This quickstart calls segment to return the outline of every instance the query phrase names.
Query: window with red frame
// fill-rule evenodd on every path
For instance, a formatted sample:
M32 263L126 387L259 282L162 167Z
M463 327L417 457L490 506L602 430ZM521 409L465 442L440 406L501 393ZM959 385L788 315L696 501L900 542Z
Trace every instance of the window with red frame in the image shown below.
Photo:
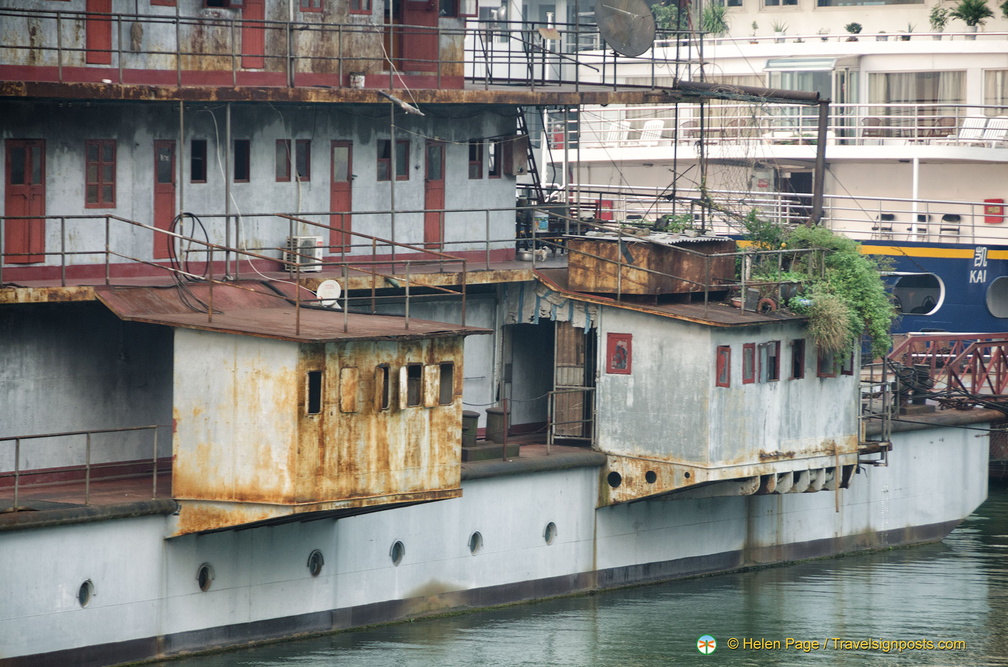
M300 139L295 141L295 166L298 179L302 182L310 181L311 149L311 141L308 139Z
M290 181L291 173L291 143L289 139L278 139L276 142L276 162L275 173L277 182L286 182Z
M490 142L488 158L488 178L500 178L502 174L502 164L501 160L503 143L502 140L494 140Z
M116 140L87 140L85 148L86 156L85 208L110 208L115 207L116 166Z
M730 370L731 350L730 346L718 346L716 357L716 386L721 387L730 387Z
M481 179L483 176L483 167L484 145L483 141L478 140L476 141L470 141L468 145L469 151L469 179Z
M771 342L762 343L758 346L759 366L759 382L769 382L779 380L779 361L780 341L769 341Z
M350 0L350 5L349 9L351 14L370 14L372 11L372 0Z
M842 361L840 371L842 375L854 375L854 354L851 350Z
M300 10L303 12L322 12L323 9L322 4L322 0L300 0Z
M378 140L377 145L378 152L377 161L377 181L389 181L391 176L391 140ZM409 180L409 142L405 140L396 140L396 180Z
M817 356L817 376L821 378L836 376L835 357L834 353L821 350L819 350Z
M743 345L742 370L742 380L743 384L754 383L756 378L756 366L755 343L747 343Z

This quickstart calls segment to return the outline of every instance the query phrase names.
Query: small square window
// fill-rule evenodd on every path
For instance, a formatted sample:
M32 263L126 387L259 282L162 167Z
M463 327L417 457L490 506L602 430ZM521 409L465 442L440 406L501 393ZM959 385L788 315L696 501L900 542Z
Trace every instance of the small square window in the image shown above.
M730 387L730 370L731 350L730 346L718 346L716 360L716 386L721 387Z

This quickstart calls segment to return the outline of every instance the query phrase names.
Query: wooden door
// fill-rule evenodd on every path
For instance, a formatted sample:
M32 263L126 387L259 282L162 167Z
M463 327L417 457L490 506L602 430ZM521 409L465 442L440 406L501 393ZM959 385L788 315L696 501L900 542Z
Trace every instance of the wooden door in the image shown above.
M592 397L586 390L586 348L587 338L583 329L576 328L569 322L557 321L555 327L555 358L554 387L557 392L554 410L554 432L556 437L582 438L589 437L590 431L585 421L586 409L591 403Z
M443 211L445 202L444 161L445 152L443 142L429 140L426 142L425 159L424 237L425 248L441 249L443 241Z
M352 243L352 236L346 232L351 231L352 221L349 213L352 209L352 143L348 141L333 140L331 146L331 170L330 203L330 234L329 244L335 251L350 252Z
M406 72L432 72L437 70L439 52L437 31L439 2L435 0L400 0L403 4L402 25L397 27L401 35L401 50L400 69Z
M102 64L109 65L112 61L112 21L111 16L112 0L86 0L85 36L86 64Z
M154 225L158 230L170 231L175 217L176 185L175 142L171 140L154 140ZM177 246L172 238L165 234L155 232L153 254L154 259L166 259L172 256L171 249Z
M20 264L44 262L45 242L45 152L43 140L18 140L8 139L6 143L5 170L6 176L5 215L10 217L25 216L40 216L36 218L16 220L8 219L4 221L4 238L5 262Z
M241 49L242 56L241 67L245 69L264 69L265 37L265 0L245 0L244 6L242 10Z

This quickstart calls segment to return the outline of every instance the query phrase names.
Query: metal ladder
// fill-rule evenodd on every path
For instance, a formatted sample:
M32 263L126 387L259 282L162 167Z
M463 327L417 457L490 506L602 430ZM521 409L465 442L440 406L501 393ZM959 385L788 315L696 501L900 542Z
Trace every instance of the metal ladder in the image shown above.
M532 184L536 197L536 205L542 205L544 202L544 196L540 177L535 158L535 153L525 117L525 108L520 105L517 109L517 120L519 133L527 138L526 147L527 145L528 168L529 174L532 179Z

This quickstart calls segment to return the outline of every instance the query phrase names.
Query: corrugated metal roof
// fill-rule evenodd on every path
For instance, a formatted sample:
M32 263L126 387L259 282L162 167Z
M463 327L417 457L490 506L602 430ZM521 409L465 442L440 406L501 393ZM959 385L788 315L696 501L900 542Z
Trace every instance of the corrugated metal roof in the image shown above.
M300 342L322 342L367 339L409 339L490 333L488 329L410 318L408 330L404 317L350 313L302 306L298 313L290 298L296 288L290 284L244 281L231 284L214 284L211 298L210 287L207 283L189 283L184 286L119 288L113 287L99 287L95 289L98 299L121 319L176 327L271 338ZM304 301L316 299L311 291L301 288ZM212 318L207 314L212 303ZM348 326L344 333L344 320Z

